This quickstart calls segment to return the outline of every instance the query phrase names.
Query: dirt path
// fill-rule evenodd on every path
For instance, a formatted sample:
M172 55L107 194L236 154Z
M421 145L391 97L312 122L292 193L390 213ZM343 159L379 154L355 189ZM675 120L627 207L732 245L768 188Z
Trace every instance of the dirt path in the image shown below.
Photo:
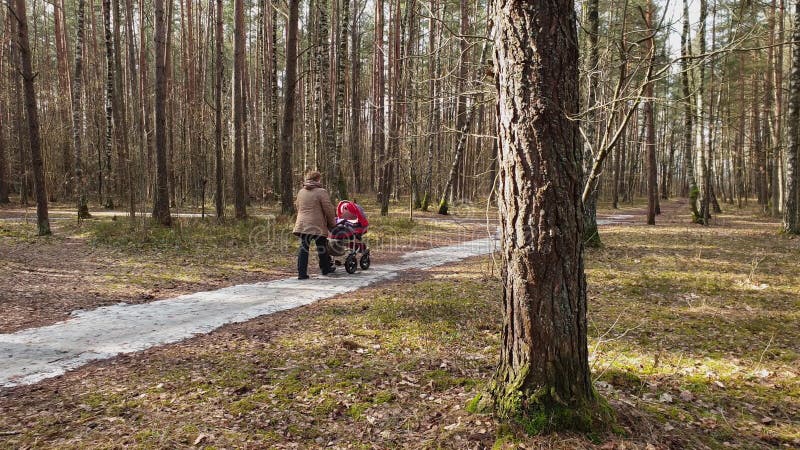
M214 291L201 292L139 305L115 305L73 314L74 318L49 326L24 330L15 333L0 335L0 357L5 361L0 370L0 386L5 387L35 383L41 380L59 375L92 361L143 350L153 346L180 341L197 334L209 332L225 324L245 321L260 316L308 304L318 300L353 291L377 282L393 278L405 270L430 268L472 257L490 253L496 248L495 241L489 238L464 242L459 244L408 253L398 263L383 265L349 275L341 271L332 276L301 281L289 278L263 283L234 286Z

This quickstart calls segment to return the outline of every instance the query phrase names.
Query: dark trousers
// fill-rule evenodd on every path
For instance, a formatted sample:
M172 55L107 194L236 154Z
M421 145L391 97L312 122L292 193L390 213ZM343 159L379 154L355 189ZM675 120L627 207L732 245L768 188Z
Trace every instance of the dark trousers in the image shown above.
M311 242L315 242L319 261L319 266L323 274L327 274L331 270L332 264L332 260L327 251L327 237L304 234L300 234L300 247L298 253L298 275L302 277L307 276L307 271L309 259L310 246Z

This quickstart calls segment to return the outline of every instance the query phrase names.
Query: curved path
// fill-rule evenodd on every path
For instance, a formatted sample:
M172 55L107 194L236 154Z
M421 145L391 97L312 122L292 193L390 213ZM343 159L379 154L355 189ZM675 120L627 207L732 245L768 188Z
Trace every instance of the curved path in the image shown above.
M93 361L110 358L120 354L139 351L155 346L180 341L198 334L207 333L226 324L246 321L256 317L308 304L323 299L350 292L377 282L394 278L402 271L410 269L427 269L475 256L489 254L496 249L496 239L486 238L453 245L408 253L398 263L372 266L369 270L348 275L341 266L333 276L317 276L308 280L284 279L268 282L235 286L137 305L120 304L87 311L75 311L71 319L48 326L23 330L12 334L0 334L0 388L35 383L41 380L59 375Z

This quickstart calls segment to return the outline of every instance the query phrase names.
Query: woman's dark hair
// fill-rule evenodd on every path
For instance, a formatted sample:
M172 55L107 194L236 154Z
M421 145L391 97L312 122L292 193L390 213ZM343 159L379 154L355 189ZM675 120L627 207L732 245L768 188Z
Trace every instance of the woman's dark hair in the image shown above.
M311 181L319 182L321 179L322 174L318 171L309 171L306 175L306 180Z

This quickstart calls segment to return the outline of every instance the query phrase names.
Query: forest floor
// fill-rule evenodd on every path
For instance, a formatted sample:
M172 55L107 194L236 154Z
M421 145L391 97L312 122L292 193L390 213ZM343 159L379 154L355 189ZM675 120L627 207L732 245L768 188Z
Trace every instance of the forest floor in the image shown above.
M15 206L0 207L0 274L0 300L3 310L0 320L0 334L65 320L71 312L120 303L137 304L245 283L267 281L296 275L297 239L291 233L293 223L277 216L277 208L250 208L251 218L245 221L226 220L220 224L213 218L185 217L199 212L193 209L181 211L170 230L155 226L147 219L128 220L125 211L102 211L93 219L78 222L69 206L53 205L51 209L53 236L40 238L35 235L35 207L22 208ZM407 252L487 237L488 233L482 206L457 207L453 214L443 219L433 213L414 212L416 221L411 221L401 212L383 218L373 213L368 238L374 264L390 262ZM309 271L317 272L316 261L312 256ZM488 227L494 233L495 224Z
M780 235L778 223L747 210L730 209L705 228L690 224L685 203L668 202L655 227L644 226L640 208L630 207L620 213L636 216L627 223L600 227L603 248L587 250L586 266L589 289L590 357L596 388L616 410L621 434L587 436L560 434L543 437L513 437L489 416L466 413L465 406L492 376L499 352L501 320L499 262L488 256L426 271L408 271L401 278L295 309L228 326L190 340L92 364L65 375L30 386L0 390L0 448L52 447L229 448L552 448L646 449L677 448L800 448L800 276L800 240ZM230 223L220 227L189 219L173 232L122 225L123 221L58 225L56 238L36 239L23 224L0 224L0 269L16 280L0 287L44 293L68 282L77 288L56 295L99 294L84 307L117 301L127 288L149 293L147 282L171 283L176 291L207 289L203 276L227 273L220 285L293 274L294 250L257 249L248 237L258 226ZM486 237L480 206L456 222L409 222L399 216L373 222L376 234L388 233L385 255L404 246L442 244L474 232ZM25 325L5 324L5 332L55 320L75 304L51 309L42 306L14 317ZM22 267L32 271L31 278L16 278Z

